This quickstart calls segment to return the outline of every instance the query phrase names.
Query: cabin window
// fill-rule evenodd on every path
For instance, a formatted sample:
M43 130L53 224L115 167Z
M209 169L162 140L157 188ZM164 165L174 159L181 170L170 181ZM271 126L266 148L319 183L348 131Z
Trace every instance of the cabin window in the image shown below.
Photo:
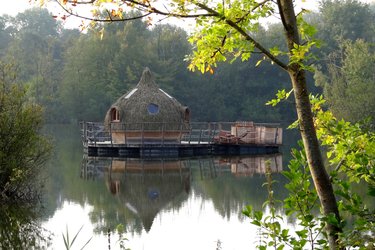
M116 108L112 108L110 113L111 115L111 121L118 121L120 120L119 116L119 112Z
M159 112L159 106L153 103L150 103L147 107L148 113L153 115L154 114L160 113Z

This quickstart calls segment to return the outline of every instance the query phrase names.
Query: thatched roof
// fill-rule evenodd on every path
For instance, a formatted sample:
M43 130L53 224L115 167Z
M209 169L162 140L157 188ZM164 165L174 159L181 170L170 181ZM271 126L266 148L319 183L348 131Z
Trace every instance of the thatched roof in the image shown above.
M120 123L140 123L151 122L177 124L189 121L189 111L187 107L183 106L174 98L161 89L159 87L156 83L153 75L147 67L143 72L143 73L139 82L134 89L127 92L116 101L107 112L105 119L105 124L108 125L113 120L111 112L115 109L118 111L119 119Z

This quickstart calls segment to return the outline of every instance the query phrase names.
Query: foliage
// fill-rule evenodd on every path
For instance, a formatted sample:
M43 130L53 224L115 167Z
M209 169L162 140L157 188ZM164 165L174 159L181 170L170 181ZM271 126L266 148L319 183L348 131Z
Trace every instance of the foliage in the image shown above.
M319 31L317 37L325 43L318 55L325 59L328 54L338 49L339 49L342 40L349 40L354 41L358 39L361 39L367 42L373 42L373 36L375 29L375 25L374 21L375 16L375 12L371 9L369 5L357 0L346 0L342 1L336 0L325 0L320 2L319 12L316 17L314 23Z
M38 207L28 202L22 202L14 201L10 204L2 203L0 207L0 249L48 249L51 240L50 233L43 228L37 220L40 212Z
M38 104L43 106L47 115L47 121L50 122L59 120L59 115L56 110L58 106L56 102L57 98L57 91L61 77L61 69L62 65L61 54L61 43L59 40L59 31L61 27L50 15L46 9L31 9L17 15L17 16L7 20L8 32L12 31L11 33L12 41L6 49L6 53L3 60L10 61L17 65L17 75L20 83L28 86L28 97Z
M311 111L305 70L313 70L308 61L314 58L311 53L312 48L319 47L317 42L312 38L316 30L295 13L294 1L288 0L279 0L275 3L267 0L262 2L252 1L238 1L211 2L203 1L195 1L190 4L184 1L171 1L172 12L166 12L160 11L154 1L150 1L139 3L129 2L130 6L140 10L139 18L155 13L168 16L193 17L197 20L197 28L191 35L190 40L195 47L192 55L189 59L191 63L189 69L193 70L198 69L203 73L207 72L214 73L213 67L217 67L217 63L232 59L240 58L244 61L249 59L254 52L259 52L288 73L295 98L295 108L298 118L301 135L306 151L307 162L309 166L314 184L317 190L324 216L334 215L335 220L340 221L340 216L332 186L325 168L319 144L314 126L313 116ZM284 32L284 37L287 44L287 50L283 52L278 49L265 47L263 43L254 38L254 33L258 31L260 18L269 17L278 10ZM337 237L341 230L341 225L329 219L326 228L330 248L337 248ZM107 20L113 21L124 20L122 16L113 11L108 13ZM97 8L103 7L103 1L98 0L90 3ZM70 1L65 1L62 6L68 13L74 15L73 11L68 10L64 7ZM116 9L120 11L120 6ZM281 57L286 54L286 58Z
M266 249L269 247L276 249L284 249L285 247L293 249L328 249L327 240L323 239L324 233L323 229L325 224L323 219L316 216L318 203L318 196L311 182L311 175L307 164L305 151L293 149L292 153L293 157L288 166L290 170L282 172L289 182L285 186L289 192L289 196L282 202L285 215L280 214L275 208L275 202L281 202L273 200L273 194L272 181L270 173L266 184L269 194L269 198L264 204L269 210L267 215L260 211L254 211L251 205L246 207L243 213L251 219L251 223L261 228L261 243L256 247L259 249ZM286 225L284 217L288 218L294 221L294 232L291 227ZM298 144L303 147L302 143Z
M26 89L15 83L16 79L13 65L0 62L0 70L2 74L0 77L0 204L1 202L0 245L0 249L36 249L43 248L43 245L48 245L49 238L48 234L40 225L37 220L40 210L40 195L42 183L40 183L40 174L49 155L51 148L47 138L41 135L41 129L43 125L42 110L40 106L28 101L26 95Z
M122 224L118 224L116 228L116 229L118 236L118 241L117 241L119 244L120 249L125 250L130 250L130 249L125 247L125 242L129 240L126 238L124 234L125 234L125 229L123 225Z
M358 183L368 186L368 195L375 196L374 192L375 188L375 134L373 130L369 130L368 122L352 124L343 120L337 120L330 111L324 111L320 106L324 104L324 100L320 97L314 99L314 110L316 114L316 125L318 129L318 134L322 144L327 147L327 158L331 166L335 168L331 175L333 181L337 186L336 193L343 198L339 203L339 207L345 215L351 217L352 227L345 231L341 239L345 245L352 246L358 246L364 249L365 246L374 247L375 241L374 235L375 213L367 205L362 202L363 198L353 190L353 183Z
M341 120L336 119L330 111L324 111L321 106L325 102L322 97L314 98L313 107L316 114L315 122L317 127L318 136L322 142L322 145L326 146L328 150L327 157L331 165L336 165L336 171L345 172L348 176L350 181L357 182L364 181L370 185L375 186L375 134L365 122L352 124L341 119Z
M148 66L156 75L158 83L171 95L190 107L193 119L198 121L239 120L247 120L289 123L296 118L291 107L292 102L284 103L271 109L263 105L279 89L291 89L288 85L288 76L280 69L274 68L269 59L260 55L256 49L247 62L235 61L231 63L217 63L218 67L213 74L200 75L186 71L187 63L183 61L184 56L191 53L191 47L186 40L188 34L183 29L167 24L159 24L149 27L148 20L123 23L96 24L85 33L74 30L65 29L45 10L32 9L15 17L3 16L0 22L0 56L16 63L20 82L28 86L28 98L44 106L47 123L73 122L79 120L103 120L103 114L118 97L136 84L144 67ZM265 25L253 23L255 30L250 33L284 63L287 59L286 47L282 38L282 27L279 23ZM318 55L323 58L338 46L327 46L337 42L331 39L331 29L338 25L321 25L320 21L324 19L336 20L339 13L326 11L321 8L321 12L308 14L319 29L315 35L325 42ZM356 29L364 26L373 13L364 5L356 3L355 7L361 9L363 19L358 19L357 12L348 12L347 19L353 20L353 25L340 26L342 31L348 34L354 34L353 39L362 38L371 39L373 33L365 34L366 29ZM305 34L311 34L316 31L302 20L298 21ZM332 9L339 8L350 8L349 2L331 2ZM226 56L229 62L239 54L230 51ZM316 88L308 75L310 84L309 89L315 91L321 91ZM325 66L321 60L322 73L326 74ZM124 13L123 17L129 17L137 13ZM99 31L105 32L101 41L98 35ZM261 67L255 67L256 62L261 62ZM311 35L304 38L312 41ZM366 98L371 104L373 99ZM211 105L206 105L208 99Z
M363 40L357 40L353 42L349 40L341 41L340 50L330 54L330 61L327 66L328 70L327 74L320 72L316 72L316 84L322 86L330 109L336 117L343 118L348 121L356 122L368 117L375 121L375 103L372 101L375 100L375 85L374 87L375 77L373 71L375 67L375 54L374 47L369 43L367 43Z
M0 80L0 188L0 200L5 201L11 200L30 201L38 200L39 195L37 186L39 172L48 158L51 148L47 138L41 135L40 132L43 125L42 107L26 100L26 90L22 87L9 81L9 78L5 78L5 75L12 76L12 68L8 65L1 63L0 68L4 72L4 76Z
M287 246L293 249L327 249L326 233L322 230L327 223L336 224L344 229L339 238L340 246L345 247L355 247L359 249L370 249L374 247L375 241L374 235L375 212L362 201L364 197L354 191L353 181L369 187L368 195L374 196L375 178L375 156L374 151L375 133L367 129L366 124L352 124L343 120L337 120L330 111L325 111L322 107L326 101L321 97L312 97L312 106L315 116L315 124L317 128L319 138L326 149L328 161L331 169L331 180L335 187L335 193L340 199L338 203L342 221L338 221L334 216L318 216L317 213L320 209L316 192L311 182L311 175L308 168L305 153L301 144L302 150L292 149L293 158L289 164L289 170L283 173L289 182L285 187L289 190L289 195L283 202L285 216L292 220L296 220L297 229L293 233L289 229L282 229L280 225L284 222L281 215L276 215L270 205L270 215L265 217L262 212L254 211L251 206L246 207L244 214L251 218L251 223L260 227L264 236L268 236L271 241L265 241L257 248L266 249L268 245L280 249ZM267 204L273 205L269 201Z
M227 60L233 62L237 57L244 61L255 58L257 62L269 61L278 65L284 70L288 71L295 88L301 87L302 92L294 91L295 101L298 102L300 97L305 96L304 100L296 105L299 116L310 116L310 105L306 91L304 70L311 70L310 61L315 59L310 53L314 46L319 45L316 40L311 39L316 30L301 19L302 15L295 15L293 5L283 7L272 5L272 1L257 2L253 1L224 1L220 3L203 1L188 5L186 1L173 1L174 15L184 17L193 12L192 17L197 17L199 27L192 35L191 40L196 49L193 53L191 69L197 68L202 72L214 73L214 67ZM106 47L101 45L99 40L89 36L98 31L102 32L102 26L95 27L94 32L87 34L87 42L78 43L76 47L66 54L68 59L77 54L82 48L89 47L82 55L82 61L71 63L66 61L66 76L61 87L52 92L61 94L59 102L64 105L69 117L73 113L72 120L95 117L110 103L110 98L117 94L122 94L122 85L125 81L137 78L137 69L142 68L144 62L153 63L157 69L159 65L173 68L172 73L168 74L166 88L174 89L171 83L176 79L183 79L187 74L177 74L178 68L173 67L176 61L170 61L165 56L163 46L158 47L158 56L141 53L140 47L149 50L154 49L151 31L147 29L150 19L145 22L140 22L129 25L118 25L113 31L111 38L105 41L112 46ZM244 108L236 108L241 97L255 103L260 103L259 98L254 101L244 93L260 91L259 96L263 94L265 88L254 87L255 91L246 89L247 82L242 79L248 75L244 74L237 78L237 84L233 84L237 93L228 98L228 88L217 88L215 84L210 85L211 94L208 99L205 91L199 91L205 88L194 89L187 93L181 91L180 96L188 95L187 104L194 100L195 93L200 93L197 103L206 108L206 99L215 100L212 106L223 107L222 116L218 115L213 117L228 117L231 113L235 120L239 115L249 111ZM279 8L281 14L288 14L281 17L283 24L282 28L289 34L285 37L289 48L284 49L271 46L269 41L259 43L255 34L262 30L259 23L260 18L268 17ZM138 17L145 16L154 13L164 14L170 16L173 12L163 13L152 6L154 0L140 3ZM31 84L36 90L43 78L45 70L53 67L37 67L32 70ZM332 30L339 34L346 32L357 38L365 33L372 34L365 30L343 24L340 29ZM313 170L318 165L324 173L324 169L319 152L319 145L315 142L316 155L312 158L309 146L306 153ZM306 119L300 119L302 133L310 132L309 138L316 138L311 116ZM119 8L113 11L108 11L108 21L116 21L123 17L134 18L122 12ZM194 81L194 77L184 79L193 79L193 86L199 86L210 80L214 81L224 75L217 74L207 79ZM362 172L363 179L370 178L371 172L367 168L362 169L358 167ZM360 17L372 17L365 8L359 6L362 11ZM298 25L299 31L292 31L289 27L295 28L294 16L298 16ZM104 1L99 0L91 2L96 6L113 1ZM331 224L339 224L328 214L327 221ZM340 17L350 16L351 12L355 15L356 11L346 11L347 15L339 13ZM330 15L328 11L322 19L327 18L335 19L335 15ZM206 113L215 113L205 110L202 114L203 119L207 119ZM164 75L170 71L156 70L160 75ZM291 4L294 1L278 1L278 3ZM227 86L232 87L231 80L236 77L230 77ZM37 62L44 62L38 58L44 58L36 54ZM141 39L133 35L139 31ZM265 57L256 57L257 53L262 53ZM192 82L188 80L179 84L183 85ZM291 18L286 25L285 16ZM328 38L332 33L328 32L324 38ZM279 97L287 97L285 91ZM44 84L54 89L55 85ZM43 93L37 90L35 96L39 98L38 93ZM320 187L330 186L329 182ZM308 126L302 125L306 120ZM298 41L300 33L302 41ZM249 102L245 102L247 106L251 106ZM313 160L319 164L311 164ZM39 63L26 65L35 66ZM134 1L129 6L134 7ZM206 12L196 14L201 10ZM331 27L336 27L332 21ZM358 25L362 22L352 22ZM146 44L142 41L152 41ZM79 73L83 68L84 74ZM52 83L49 79L46 83ZM197 105L197 111L201 107ZM158 42L164 41L159 38ZM332 5L337 4L336 0ZM107 98L108 93L112 94Z

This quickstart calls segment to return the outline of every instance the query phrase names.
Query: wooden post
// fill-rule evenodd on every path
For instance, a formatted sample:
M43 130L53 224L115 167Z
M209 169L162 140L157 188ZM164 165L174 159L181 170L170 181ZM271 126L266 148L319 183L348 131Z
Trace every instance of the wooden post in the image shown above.
M82 133L83 131L84 142L88 144L87 135L87 125L85 121L83 123L83 129Z
M113 147L113 143L112 132L112 122L110 122L110 135L111 147Z
M192 129L193 130L191 126L190 128L189 135L189 139L188 144L190 145L192 133Z
M276 127L275 136L275 143L277 146L278 136L278 127Z
M203 130L201 127L200 130L198 141L198 144L200 144L202 136Z
M144 140L144 123L141 123L141 145L143 148Z
M124 142L125 146L127 144L127 140L126 133L127 135L126 127L126 123L123 123L122 126L123 126L124 136Z
M182 136L182 132L183 124L181 121L179 128L179 138L178 136L179 140L179 144L181 144Z
M162 144L164 147L164 138L165 140L164 136L164 132L165 128L164 129L165 124L163 121L162 126Z
M92 132L94 136L94 143L96 147L96 135L94 126L92 123Z

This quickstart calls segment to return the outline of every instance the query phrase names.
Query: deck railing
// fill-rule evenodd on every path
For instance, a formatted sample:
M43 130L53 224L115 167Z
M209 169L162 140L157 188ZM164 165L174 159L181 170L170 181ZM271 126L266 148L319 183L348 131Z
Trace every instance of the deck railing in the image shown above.
M238 126L246 126L246 122L202 122L180 123L158 123L154 122L140 123L123 123L113 122L110 126L106 126L102 123L96 122L80 122L81 138L84 145L110 144L114 144L114 140L112 137L112 133L118 131L125 132L124 144L127 144L126 132L139 133L141 138L144 138L147 133L153 132L159 136L159 143L163 144L167 142L166 137L167 132L174 132L179 135L174 143L183 144L200 144L223 143L227 142L230 143L239 143L242 135L233 134L233 127ZM277 128L273 130L272 135L268 135L270 132L265 131L263 136L274 137L274 143L269 144L281 144L280 141L282 130L276 130L279 128L279 124L271 123L251 123L251 126L269 128ZM248 137L254 138L254 141L259 141L259 132L253 131L245 131ZM138 141L138 144L148 143L144 139Z

